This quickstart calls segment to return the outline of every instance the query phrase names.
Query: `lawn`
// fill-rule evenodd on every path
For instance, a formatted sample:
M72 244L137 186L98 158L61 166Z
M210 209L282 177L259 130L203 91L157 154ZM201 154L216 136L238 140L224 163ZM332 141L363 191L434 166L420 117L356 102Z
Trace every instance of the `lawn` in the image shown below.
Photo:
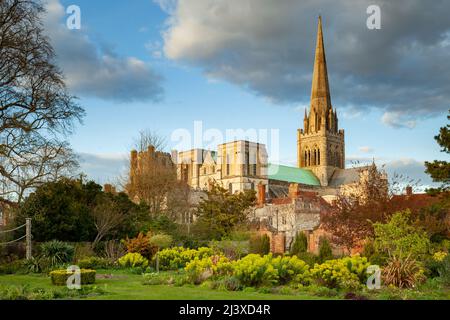
M95 284L106 292L105 294L86 298L93 300L97 299L102 300L314 300L323 298L306 294L291 295L269 294L254 292L232 292L212 290L205 288L187 285L188 286L179 287L164 285L142 285L142 276L116 271L109 271L105 274L113 274L113 279L98 279ZM49 277L41 275L2 275L0 278L0 285L17 286L27 285L31 288L55 289L56 287L51 284Z
M327 294L326 289L322 294L298 291L291 294L283 294L265 293L255 290L251 292L245 291L239 291L235 292L219 290L212 290L205 287L189 285L180 286L162 285L142 285L143 277L123 270L99 270L97 274L101 277L96 282L95 287L101 290L93 290L93 294L83 298L89 300L306 300L343 299L344 293ZM416 290L403 290L386 288L380 291L360 293L370 299L405 299L446 300L450 299L449 289L438 285L437 281L429 281ZM0 286L7 286L20 287L27 286L31 289L36 288L50 290L68 290L64 287L56 287L52 285L49 277L44 275L19 275L0 275ZM112 275L112 278L104 279L103 275Z

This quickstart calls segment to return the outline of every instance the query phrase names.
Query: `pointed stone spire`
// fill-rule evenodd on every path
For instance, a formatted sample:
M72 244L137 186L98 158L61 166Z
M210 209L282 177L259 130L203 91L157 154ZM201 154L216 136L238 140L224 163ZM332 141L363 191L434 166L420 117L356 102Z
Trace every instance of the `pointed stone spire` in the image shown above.
M313 78L312 82L311 105L311 110L316 109L320 114L324 111L328 111L331 107L331 99L328 79L327 68L324 44L323 38L322 25L322 20L319 15L317 41L315 56Z

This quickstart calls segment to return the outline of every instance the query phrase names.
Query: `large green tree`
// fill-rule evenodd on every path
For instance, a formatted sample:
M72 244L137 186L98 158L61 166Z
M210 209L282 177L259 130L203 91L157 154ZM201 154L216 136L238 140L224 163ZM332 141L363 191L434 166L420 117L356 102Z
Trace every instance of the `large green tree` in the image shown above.
M241 226L247 222L248 214L248 210L255 204L256 198L256 192L249 190L240 193L230 194L229 191L216 184L207 193L206 199L202 200L198 206L196 214L198 219L194 228L194 232L196 231L205 238L218 240L230 234L236 227Z
M426 172L431 176L434 182L442 183L442 186L438 189L434 189L429 191L448 191L450 186L450 163L446 161L440 161L436 160L433 162L425 162ZM440 128L440 133L434 138L437 142L442 148L442 152L449 154L450 152L450 124L448 124L444 127ZM450 109L447 118L450 121Z
M101 186L92 181L85 183L80 180L64 178L54 182L50 182L42 185L25 200L17 214L16 224L23 224L26 218L32 218L32 232L34 241L49 241L54 239L64 241L97 241L114 238L120 239L129 236L133 237L137 234L143 222L148 216L148 208L135 204L123 193L116 194L104 193Z

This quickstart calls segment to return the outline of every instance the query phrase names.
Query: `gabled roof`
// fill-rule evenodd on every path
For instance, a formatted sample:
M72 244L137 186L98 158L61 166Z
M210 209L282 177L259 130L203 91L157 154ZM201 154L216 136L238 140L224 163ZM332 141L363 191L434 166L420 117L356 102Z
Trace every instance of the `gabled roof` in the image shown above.
M270 180L282 181L284 182L295 183L314 186L320 186L320 182L316 176L309 170L300 168L292 167L281 165L269 164L268 169L268 175Z

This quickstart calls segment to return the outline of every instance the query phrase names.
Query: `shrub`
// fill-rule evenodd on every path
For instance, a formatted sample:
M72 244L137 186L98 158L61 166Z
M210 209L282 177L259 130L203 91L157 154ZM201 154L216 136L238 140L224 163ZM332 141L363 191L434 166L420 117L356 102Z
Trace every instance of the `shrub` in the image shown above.
M177 270L185 267L188 263L196 258L201 259L214 255L213 249L206 247L201 247L197 249L188 249L181 247L176 247L162 250L158 253L159 259L159 266L161 270Z
M240 280L233 276L225 276L222 281L224 286L226 290L231 291L238 291L242 289L242 284L238 281Z
M78 266L83 269L106 269L110 268L114 266L113 262L111 260L104 258L98 257L92 256L94 257L89 257L79 260L77 263Z
M65 286L67 283L68 278L74 274L74 272L72 272L65 270L57 270L50 272L50 274L51 280L53 285L61 286ZM82 269L80 270L81 276L81 285L86 285L93 284L95 283L96 275L96 270Z
M278 283L282 285L292 282L298 283L306 285L309 284L311 279L309 270L309 266L303 261L299 259L295 256L291 257L287 256L279 256L271 260L271 263L277 271L278 279Z
M290 253L294 255L297 255L302 253L306 253L308 249L308 242L306 234L303 232L299 232L296 236L294 242L291 247Z
M341 259L342 261L347 267L351 273L356 275L361 283L365 284L367 281L368 277L367 270L368 268L371 264L366 257L362 257L358 254L350 257L345 257Z
M147 258L150 259L156 251L156 248L151 245L150 240L150 232L146 235L144 235L141 231L136 238L129 239L129 238L122 240L124 245L127 249L127 253L138 253Z
M366 258L362 258L358 256L353 257L347 257L342 259L328 260L321 264L316 264L311 271L313 277L319 285L323 285L329 288L357 289L366 278L365 272L370 264Z
M268 284L275 284L278 279L278 274L276 270L271 263L272 258L271 254L262 257L257 254L250 254L240 260L233 262L233 271L235 277L245 286L258 286Z
M133 268L140 267L144 268L148 266L148 260L140 254L138 253L129 253L119 259L118 262L120 266L124 267Z
M306 252L301 252L303 253L298 253L296 256L301 260L303 261L311 267L314 267L315 264L319 262L318 257L312 253Z
M329 260L333 259L333 255L331 246L329 240L325 237L321 237L319 240L319 249L318 260L323 263L324 262L327 260Z
M410 255L412 259L422 259L428 254L430 246L430 241L425 231L421 230L414 226L410 220L411 213L408 209L407 211L395 213L388 222L384 224L375 222L374 227L375 238L374 243L376 251L387 256L394 256L400 258L405 258Z
M208 246L217 252L221 252L228 258L232 260L236 260L240 258L249 254L249 241L225 240L220 241L211 241Z
M173 240L172 236L164 234L158 234L156 235L151 237L149 242L152 246L157 248L160 249L164 249L170 247L170 246L173 242Z
M269 254L270 250L270 240L269 236L264 234L263 236L257 235L253 236L250 240L249 246L250 248L250 253L256 254L265 255Z
M24 264L23 260L16 260L9 263L3 264L0 265L0 275L3 275L8 274L8 275L12 274L21 273L23 270L24 272Z
M37 256L39 257L33 257L29 260L25 260L23 263L24 268L30 273L41 273L48 272L51 268L51 264L50 260L41 256Z
M413 288L419 283L425 281L424 270L420 266L417 261L413 259L409 256L405 258L398 257L394 257L390 258L387 265L383 269L382 274L382 278L385 285L389 286L391 285L400 288Z
M206 257L202 259L196 258L190 262L186 265L185 270L188 276L188 280L192 283L197 284L201 283L210 277L216 275L226 275L232 273L232 265L227 257L221 256L214 256L212 257Z
M62 265L66 263L70 263L73 259L75 250L73 246L63 242L54 240L56 241L52 241L44 243L40 246L41 252L41 256L49 260L51 265L52 266L57 266Z
M450 286L450 255L446 255L446 257L442 260L440 265L438 268L438 272L441 279L444 285L449 286Z

